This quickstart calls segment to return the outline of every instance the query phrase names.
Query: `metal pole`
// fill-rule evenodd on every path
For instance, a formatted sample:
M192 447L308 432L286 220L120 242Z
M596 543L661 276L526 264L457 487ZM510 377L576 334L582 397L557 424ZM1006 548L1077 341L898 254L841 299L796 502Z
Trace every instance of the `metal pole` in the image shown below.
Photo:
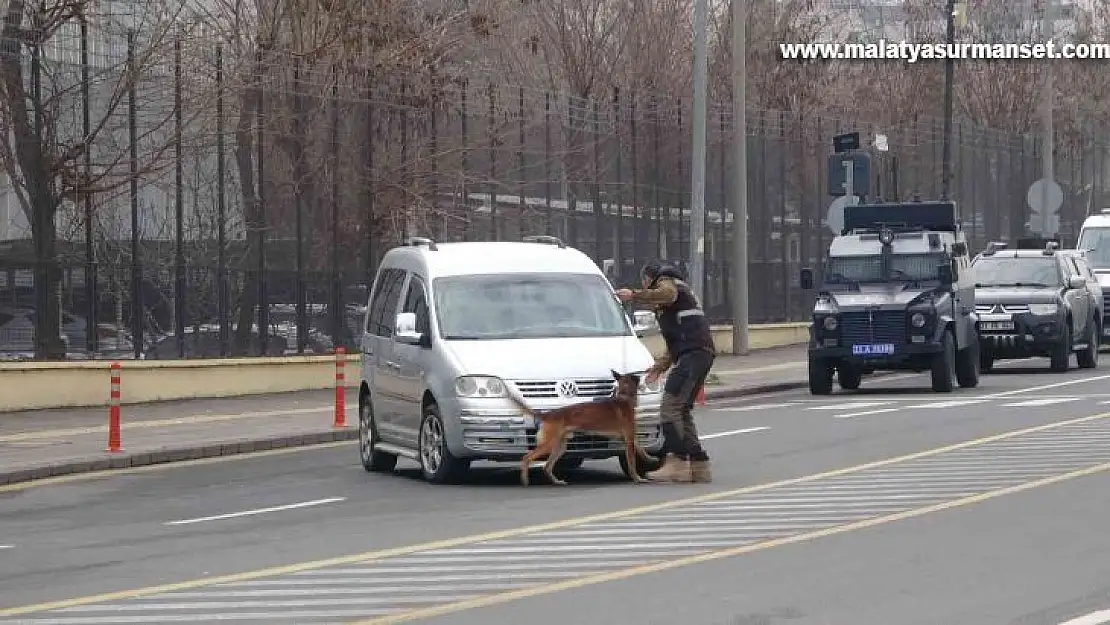
M841 162L845 170L845 177L846 205L854 204L853 198L854 194L854 161L850 160L846 160Z
M747 188L746 101L746 21L747 5L746 0L731 0L733 29L732 38L733 141L734 145L733 180L733 263L731 296L732 300L733 334L733 354L746 355L749 350L748 317Z
M217 280L219 292L218 298L220 354L221 358L229 353L230 326L229 322L230 310L230 299L228 291L226 208L225 169L223 57L222 45L217 45L215 50L216 58L216 107L217 179L218 261Z
M696 0L694 10L694 60L692 124L693 128L691 174L690 270L688 278L696 296L704 301L705 272L704 267L705 228L706 143L707 107L707 0Z
M1042 125L1044 149L1042 156L1042 178L1047 182L1054 181L1054 122L1053 118L1054 98L1054 78L1053 65L1051 61L1044 64L1045 78L1042 89ZM1046 0L1043 16L1043 28L1047 44L1054 37L1055 5L1055 0ZM1050 231L1050 212L1048 208L1048 197L1049 185L1045 183L1042 187L1041 210L1043 222L1042 232L1046 238L1050 238L1057 233Z
M953 118L954 60L950 54L945 60L943 117L944 119L942 165L942 192L941 199L949 200L952 175L952 148ZM956 0L948 0L946 7L947 12L946 21L947 29L946 40L950 47L955 41L955 12Z
M138 190L138 176L136 83L137 79L135 53L135 31L127 30L128 106L130 156L129 185L131 209L131 261L132 283L132 337L135 360L141 359L143 354L145 313L143 299L143 280L140 253L140 232Z
M91 358L98 349L98 308L98 297L97 288L98 272L96 264L94 241L92 192L91 187L91 134L89 42L88 23L86 15L82 12L80 16L80 33L82 111L82 135L84 144L83 157L83 168L84 176L82 196L85 218L86 264L85 281L87 304L87 320L86 327L93 330L87 331L87 350Z
M186 349L185 330L185 309L186 287L184 243L184 206L182 137L183 132L182 97L182 73L181 40L179 35L174 44L174 121L175 171L175 248L174 329L179 358L185 358Z

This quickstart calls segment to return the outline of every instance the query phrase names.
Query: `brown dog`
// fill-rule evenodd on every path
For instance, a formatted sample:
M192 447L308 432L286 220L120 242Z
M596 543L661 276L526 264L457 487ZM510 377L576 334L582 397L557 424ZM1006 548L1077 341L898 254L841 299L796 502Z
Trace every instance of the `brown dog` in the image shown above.
M623 438L626 446L625 450L628 466L633 468L632 478L635 483L644 482L635 469L637 456L652 464L655 460L636 444L636 431L635 414L640 376L633 374L621 374L610 370L617 382L613 396L604 399L574 404L541 414L529 407L512 392L508 393L509 399L524 412L536 418L541 423L536 435L536 447L522 458L520 468L522 485L529 486L529 468L532 462L546 455L548 459L543 469L553 484L566 485L565 481L558 479L553 472L554 466L565 452L569 435L575 431L587 431L602 434L616 434Z

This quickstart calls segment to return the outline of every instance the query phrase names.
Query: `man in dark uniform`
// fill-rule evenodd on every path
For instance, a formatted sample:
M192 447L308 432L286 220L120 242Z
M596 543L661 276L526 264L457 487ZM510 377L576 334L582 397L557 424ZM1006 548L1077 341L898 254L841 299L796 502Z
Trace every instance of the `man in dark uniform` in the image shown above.
M661 405L661 416L665 455L661 468L646 475L650 480L672 482L711 482L711 475L708 456L700 444L692 413L695 400L706 379L714 361L716 353L708 321L697 298L676 267L654 260L641 270L643 290L620 289L616 293L621 300L652 306L666 346L666 353L658 358L645 377L652 382L669 369Z

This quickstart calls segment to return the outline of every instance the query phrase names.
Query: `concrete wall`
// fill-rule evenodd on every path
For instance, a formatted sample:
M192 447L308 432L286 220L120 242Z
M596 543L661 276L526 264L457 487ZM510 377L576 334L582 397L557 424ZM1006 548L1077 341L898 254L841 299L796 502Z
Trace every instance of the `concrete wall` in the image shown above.
M288 356L287 357L178 360L160 361L123 361L121 374L122 404L207 397L222 397L333 388L335 376L334 356ZM100 406L107 405L110 380L110 362L105 361L0 363L0 412L35 409ZM808 323L785 323L750 326L750 347L755 349L805 343L808 339ZM731 327L714 326L714 339L720 354L732 353ZM355 388L359 383L359 354L348 355L345 367L347 385ZM664 344L659 336L648 336L642 340L653 354L659 354Z

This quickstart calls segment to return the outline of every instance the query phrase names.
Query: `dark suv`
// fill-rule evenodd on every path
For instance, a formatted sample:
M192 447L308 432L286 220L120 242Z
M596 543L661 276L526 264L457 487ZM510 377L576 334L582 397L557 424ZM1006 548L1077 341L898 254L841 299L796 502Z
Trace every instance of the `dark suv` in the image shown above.
M1100 325L1099 310L1086 286L1087 278L1080 274L1054 241L1047 241L1042 249L1028 249L1029 245L1019 245L1019 249L1007 249L1004 243L993 243L971 263L971 271L975 281L975 298L981 336L980 369L985 372L990 370L996 360L1043 356L1051 358L1051 370L1059 372L1068 371L1071 354L1076 352L1079 368L1097 368Z

